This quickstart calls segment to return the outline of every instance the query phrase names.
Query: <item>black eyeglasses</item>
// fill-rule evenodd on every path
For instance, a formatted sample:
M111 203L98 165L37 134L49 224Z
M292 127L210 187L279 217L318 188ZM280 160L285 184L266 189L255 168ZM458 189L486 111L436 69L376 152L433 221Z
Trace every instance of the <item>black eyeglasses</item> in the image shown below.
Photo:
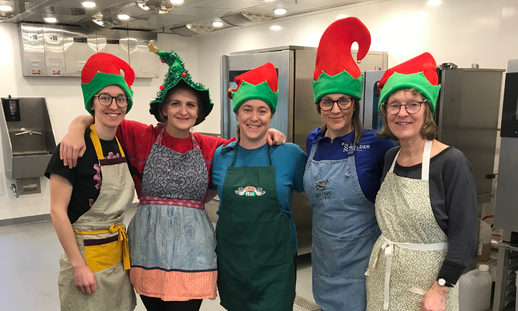
M124 108L128 106L128 100L127 96L124 95L112 96L109 94L105 93L101 93L93 96L97 97L101 105L106 107L110 106L113 100L113 99L117 99L115 101L118 107L120 108Z
M345 97L342 97L337 100L333 100L330 98L324 98L320 100L319 105L321 110L325 111L329 111L333 109L335 103L338 105L339 109L344 110L351 108L353 100L353 98L343 96Z
M420 110L421 106L423 103L427 103L426 99L425 101L418 102L420 101L415 101L404 104L401 104L397 102L394 102L386 104L385 107L387 114L394 115L395 115L399 114L401 107L405 107L406 111L410 114L414 114L418 112Z

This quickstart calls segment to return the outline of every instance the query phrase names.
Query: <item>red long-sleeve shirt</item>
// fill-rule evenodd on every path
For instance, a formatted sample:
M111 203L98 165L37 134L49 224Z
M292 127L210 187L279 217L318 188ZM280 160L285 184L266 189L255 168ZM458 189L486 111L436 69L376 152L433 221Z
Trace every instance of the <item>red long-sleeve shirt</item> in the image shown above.
M130 165L130 170L134 180L137 194L139 198L141 197L142 173L151 149L161 130L160 126L147 125L136 121L124 120L117 129L116 136L124 149ZM218 137L208 136L197 133L193 133L199 145L207 167L207 171L210 171L213 156L215 151L218 146L227 144L237 139L228 140ZM193 149L192 139L189 137L183 139L172 137L165 131L162 140L162 145L177 152L182 153Z

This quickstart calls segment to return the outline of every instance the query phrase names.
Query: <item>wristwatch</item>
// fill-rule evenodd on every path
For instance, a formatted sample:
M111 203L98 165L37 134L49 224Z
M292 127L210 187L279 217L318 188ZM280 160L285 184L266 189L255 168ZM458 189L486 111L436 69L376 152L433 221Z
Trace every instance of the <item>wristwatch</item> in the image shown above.
M449 287L451 288L454 287L454 284L451 283L446 281L444 278L440 278L437 280L439 285Z

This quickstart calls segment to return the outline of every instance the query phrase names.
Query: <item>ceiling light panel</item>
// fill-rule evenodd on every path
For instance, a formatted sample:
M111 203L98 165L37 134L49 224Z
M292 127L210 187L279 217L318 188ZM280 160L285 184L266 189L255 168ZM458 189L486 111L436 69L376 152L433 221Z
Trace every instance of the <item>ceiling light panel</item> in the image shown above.
M130 18L130 16L125 14L119 14L117 15L118 19L123 20L129 20Z
M13 7L9 5L0 5L0 11L3 12L9 12L13 11Z
M284 8L278 8L274 9L274 14L278 16L285 15L287 12L288 11Z
M56 23L57 21L58 20L54 17L45 17L43 18L45 22L50 23Z
M92 1L86 1L81 3L83 7L88 8L94 8L96 5L96 3Z

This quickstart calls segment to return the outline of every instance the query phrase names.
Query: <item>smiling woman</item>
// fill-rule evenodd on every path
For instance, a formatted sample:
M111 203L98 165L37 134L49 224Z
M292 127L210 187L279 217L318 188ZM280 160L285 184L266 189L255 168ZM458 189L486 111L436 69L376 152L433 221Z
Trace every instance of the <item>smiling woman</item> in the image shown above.
M211 111L213 106L208 89L192 80L181 59L176 53L160 51L150 44L150 51L156 53L170 68L157 96L150 104L150 111L160 123L155 126L125 119L118 128L116 134L127 154L140 205L128 228L131 264L130 280L148 310L198 310L204 298L214 299L216 295L216 240L212 225L204 209L205 200L212 198L207 190L213 154L218 146L235 141L190 132L193 126L201 123ZM80 117L71 125L71 133L63 138L62 146L75 144L83 139L78 134L92 119ZM112 99L109 112L105 117L115 117L116 102L122 103ZM112 92L98 96L103 99L119 95ZM285 137L277 134L276 140L280 141Z
M303 192L302 179L306 157L302 150L296 145L288 143L284 145L271 147L266 144L267 131L277 107L278 91L276 70L270 62L234 78L238 88L229 90L228 94L233 100L233 107L239 126L237 130L240 140L218 148L215 153L211 170L211 189L217 190L220 198L219 217L217 233L218 275L218 286L222 306L231 311L254 310L284 311L293 310L296 273L294 255L296 259L297 243L295 225L291 218L290 204L293 191Z
M117 129L132 106L133 91L129 88L134 79L134 73L130 66L122 60L110 54L98 53L89 58L81 73L81 78L85 107L88 112L96 116L95 122L89 129L80 131L80 139L86 141L87 150L77 162L77 167L68 168L59 157L59 144L48 165L45 174L50 179L51 197L51 217L59 239L64 249L60 259L60 272L58 278L59 297L62 311L83 311L106 310L129 311L135 309L136 299L129 278L129 270L130 266L127 237L122 216L133 200L133 183L126 161L125 153L115 136ZM121 70L126 74L122 78ZM112 297L119 297L116 301Z

